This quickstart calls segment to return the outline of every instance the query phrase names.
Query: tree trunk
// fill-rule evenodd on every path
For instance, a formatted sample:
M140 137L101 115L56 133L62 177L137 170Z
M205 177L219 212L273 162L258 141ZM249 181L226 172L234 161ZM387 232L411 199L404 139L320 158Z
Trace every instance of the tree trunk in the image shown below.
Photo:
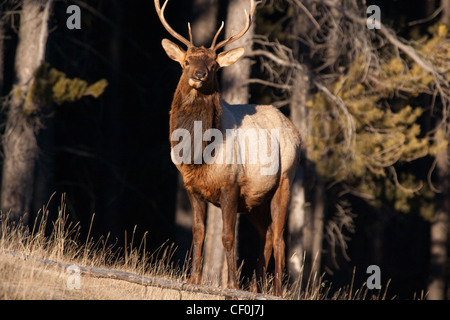
M194 23L192 23L192 31L194 39L194 44L197 46L202 46L209 47L214 36L216 29L218 13L219 5L218 0L195 0L193 5Z
M448 231L449 221L447 213L440 209L436 214L435 218L431 226L431 257L430 280L428 287L428 291L427 300L443 300L447 299L446 294L446 286L448 285L446 279L447 249Z
M21 11L19 37L15 61L16 82L10 94L7 104L8 112L3 140L4 161L3 166L1 197L1 208L3 212L11 211L10 218L14 220L22 219L26 225L31 204L33 193L35 162L38 156L38 149L36 135L40 127L40 106L35 103L29 94L29 90L32 86L34 73L44 60L48 33L48 22L52 1L24 0Z
M449 175L450 173L448 159L449 151L448 148L444 151L437 155L437 162L438 188L440 192L437 196L436 202L437 208L434 219L431 226L430 234L431 246L430 251L431 255L430 268L430 275L427 299L432 300L442 300L449 299L450 297L446 291L450 288L448 269L450 263L448 250L450 226L450 207L449 190L450 186Z
M4 18L5 8L5 4L3 3L4 4L0 4L0 96L3 96L4 76L4 62L5 64L4 58L5 30L4 22L5 16Z
M305 213L305 208L306 204L304 182L304 170L300 167L297 171L294 182L291 189L291 200L289 208L289 213L287 219L287 270L289 274L290 283L295 283L302 275L304 263L304 253L306 249L304 241Z
M207 209L207 220L204 250L203 273L203 277L209 281L210 285L217 286L225 286L227 279L225 253L222 242L222 230L223 226L221 210L213 205L209 203Z
M291 200L287 222L287 269L291 283L302 277L306 249L305 238L305 217L306 201L305 178L305 166L303 166L304 159L302 156L302 163L298 169L296 175L291 191ZM306 120L306 102L309 84L309 79L303 68L297 72L295 78L292 91L290 107L291 113L290 118L301 134L302 139L305 139L308 131Z
M291 201L287 224L288 235L287 233L288 255L287 267L291 283L302 277L306 281L310 275L320 270L323 232L324 208L324 200L325 194L320 182L315 172L314 165L307 160L305 145L303 147L301 163L296 175L292 188ZM291 113L290 118L301 134L303 142L305 141L310 131L307 121L307 109L306 104L309 93L309 78L306 71L306 65L296 73L291 98Z
M443 9L441 17L441 22L447 26L448 27L450 27L450 0L441 0L441 5Z
M287 224L287 268L291 283L295 283L300 277L305 281L316 272L320 271L323 233L325 192L315 172L313 164L307 160L306 147L303 143L301 162L292 187L291 200ZM308 117L308 109L306 105L309 95L310 81L307 61L296 72L293 83L290 102L290 119L298 129L304 144L311 131L310 126L307 121ZM304 11L295 5L296 19L292 28L292 33L301 36L308 34L313 27ZM298 61L304 61L299 56L307 51L300 42L294 42L293 49Z
M251 66L251 59L244 57L234 64L222 70L222 98L231 104L247 104L249 100L249 92L248 79L250 78ZM247 17L244 13L244 9L249 13L248 3L238 0L231 0L228 7L227 19L225 25L225 34L226 36L230 35L233 30L235 33L242 29L246 22ZM254 28L253 24L245 35L240 39L230 45L225 46L224 50L241 47L245 49L245 53L249 53L252 51Z

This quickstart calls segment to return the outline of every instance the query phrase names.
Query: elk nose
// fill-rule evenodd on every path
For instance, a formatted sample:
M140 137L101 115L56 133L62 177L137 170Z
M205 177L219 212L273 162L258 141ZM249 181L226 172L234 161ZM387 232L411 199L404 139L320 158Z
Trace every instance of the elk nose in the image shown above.
M195 75L199 80L200 78L200 80L205 78L206 76L206 72L201 70L197 70L195 73Z

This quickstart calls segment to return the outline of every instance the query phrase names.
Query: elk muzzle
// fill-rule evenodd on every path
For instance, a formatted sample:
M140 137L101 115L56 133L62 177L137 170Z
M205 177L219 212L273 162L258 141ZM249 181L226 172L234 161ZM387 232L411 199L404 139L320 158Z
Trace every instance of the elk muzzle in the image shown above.
M203 85L208 73L206 70L201 70L199 69L194 72L192 77L190 77L188 82L190 86L196 89L200 89Z

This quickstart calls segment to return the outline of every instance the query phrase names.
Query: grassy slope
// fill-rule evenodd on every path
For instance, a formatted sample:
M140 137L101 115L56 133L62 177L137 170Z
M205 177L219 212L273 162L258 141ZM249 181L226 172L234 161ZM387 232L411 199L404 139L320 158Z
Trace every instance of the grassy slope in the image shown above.
M129 272L142 276L164 279L186 283L186 271L174 269L170 262L172 247L168 246L151 255L145 254L145 243L141 242L137 248L132 243L124 250L105 245L106 241L101 240L96 242L88 237L88 241L82 241L79 236L79 226L69 223L65 210L64 199L62 199L57 220L52 223L52 233L45 237L48 213L45 207L33 229L24 228L19 224L9 223L7 217L0 218L0 299L203 299L221 299L225 297L212 295L150 287L119 280L92 277L80 275L80 289L72 289L67 283L74 279L67 268L56 267L34 259L38 258L87 267L108 269ZM308 284L303 291L284 288L284 298L317 299L356 299L367 298L367 290L354 290L351 286L338 291L337 295L329 296L329 286L322 283L321 277L309 277ZM266 291L270 294L270 281L268 283ZM34 258L28 259L24 259L23 254ZM206 278L203 283L209 283Z

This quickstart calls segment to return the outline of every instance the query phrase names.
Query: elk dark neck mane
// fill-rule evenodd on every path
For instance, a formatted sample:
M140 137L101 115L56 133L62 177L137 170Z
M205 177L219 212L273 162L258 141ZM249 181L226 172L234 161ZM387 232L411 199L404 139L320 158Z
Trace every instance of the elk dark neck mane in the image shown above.
M174 96L170 113L170 136L172 136L173 131L177 129L186 129L190 133L191 141L191 150L194 150L194 121L202 121L202 138L205 131L212 128L220 129L220 120L222 112L220 101L220 93L216 90L210 94L204 94L192 88L186 89L187 93L182 91L182 86L180 81ZM218 205L218 201L220 194L220 186L209 185L209 188L202 184L205 180L209 166L205 163L201 164L194 164L194 155L192 152L191 157L191 164L183 164L179 165L179 169L182 173L184 183L187 190L192 191L200 192L202 197ZM202 142L202 153L208 143ZM179 141L171 141L173 148Z
M185 129L190 131L192 142L194 138L194 121L202 121L202 135L207 130L213 128L220 129L220 120L222 112L220 101L220 94L217 90L213 90L213 92L206 94L185 85L180 82L175 93L170 112L170 136L172 136L173 131L177 129ZM177 141L171 141L172 147L178 143Z

